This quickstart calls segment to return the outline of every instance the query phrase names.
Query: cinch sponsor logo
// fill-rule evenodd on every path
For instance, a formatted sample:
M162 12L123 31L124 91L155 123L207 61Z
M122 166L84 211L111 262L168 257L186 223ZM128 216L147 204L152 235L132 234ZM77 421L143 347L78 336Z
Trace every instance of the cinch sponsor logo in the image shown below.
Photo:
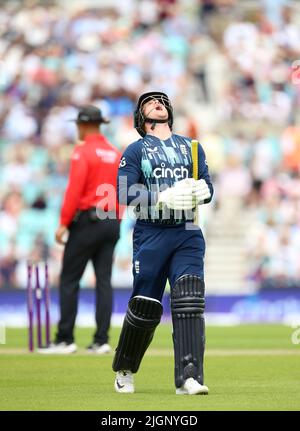
M189 173L188 169L182 166L174 169L165 167L165 163L161 163L161 167L158 167L153 170L153 176L156 178L174 178L178 179L180 178L185 179L183 178L188 178L189 174Z

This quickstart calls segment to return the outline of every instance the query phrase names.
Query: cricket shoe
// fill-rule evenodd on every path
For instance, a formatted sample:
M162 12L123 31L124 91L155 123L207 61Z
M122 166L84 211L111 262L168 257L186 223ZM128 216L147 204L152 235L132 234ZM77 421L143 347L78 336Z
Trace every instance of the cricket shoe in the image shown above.
M52 343L47 347L37 349L37 352L41 354L71 354L76 352L77 350L77 345L74 343L58 342L60 343Z
M105 343L106 344L93 343L87 347L87 351L91 353L94 353L102 355L105 354L111 353L112 350L109 344Z
M134 393L135 390L134 385L134 381L132 372L128 370L117 371L114 386L116 392L121 393Z
M207 395L209 391L208 387L204 385L202 385L197 381L193 378L188 378L181 387L176 389L176 394L183 395Z

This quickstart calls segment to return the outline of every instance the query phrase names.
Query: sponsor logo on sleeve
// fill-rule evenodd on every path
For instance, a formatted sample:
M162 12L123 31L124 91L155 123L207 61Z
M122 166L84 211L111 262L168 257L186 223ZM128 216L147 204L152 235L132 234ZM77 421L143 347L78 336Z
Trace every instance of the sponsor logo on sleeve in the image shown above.
M126 161L125 157L122 157L120 161L119 167L122 168L126 166Z

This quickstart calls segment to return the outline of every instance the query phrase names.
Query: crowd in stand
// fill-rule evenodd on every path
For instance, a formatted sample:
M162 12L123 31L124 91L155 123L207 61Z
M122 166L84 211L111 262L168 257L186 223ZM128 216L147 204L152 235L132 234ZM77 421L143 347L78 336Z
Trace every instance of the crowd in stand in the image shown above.
M74 123L67 121L75 117L79 106L90 103L99 106L112 123L101 129L110 141L122 150L139 136L133 128L132 114L137 96L143 92L154 89L166 91L173 103L176 121L173 129L184 135L199 138L206 152L216 191L211 217L227 198L238 199L242 206L253 214L253 222L246 233L249 266L244 278L253 280L260 287L300 287L300 75L297 62L300 58L300 9L298 4L287 0L247 2L232 0L129 0L125 2L104 2L105 6L82 6L82 2L42 1L29 0L20 2L4 2L0 12L0 287L24 287L26 259L50 260L52 283L56 285L62 249L54 243L54 235L67 178L72 147L77 138ZM131 284L130 240L132 222L128 220L122 224L122 235L116 250L113 278L114 286ZM88 269L84 283L90 286L93 282Z

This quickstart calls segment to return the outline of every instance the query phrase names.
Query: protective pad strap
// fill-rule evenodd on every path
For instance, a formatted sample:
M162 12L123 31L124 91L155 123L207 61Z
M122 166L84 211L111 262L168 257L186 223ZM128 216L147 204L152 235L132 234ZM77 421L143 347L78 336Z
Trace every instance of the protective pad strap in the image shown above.
M161 303L159 301L144 297L140 297L136 296L130 300L120 336L113 363L113 371L125 370L129 370L135 373L138 369L145 352L152 341L155 330L160 321L163 310Z
M176 387L181 387L187 378L192 377L197 380L200 384L203 384L203 362L205 343L205 325L203 315L205 307L205 300L204 296L205 288L204 282L200 277L192 275L184 275L176 281L171 291L171 307L173 326L173 337L175 360L175 383Z

